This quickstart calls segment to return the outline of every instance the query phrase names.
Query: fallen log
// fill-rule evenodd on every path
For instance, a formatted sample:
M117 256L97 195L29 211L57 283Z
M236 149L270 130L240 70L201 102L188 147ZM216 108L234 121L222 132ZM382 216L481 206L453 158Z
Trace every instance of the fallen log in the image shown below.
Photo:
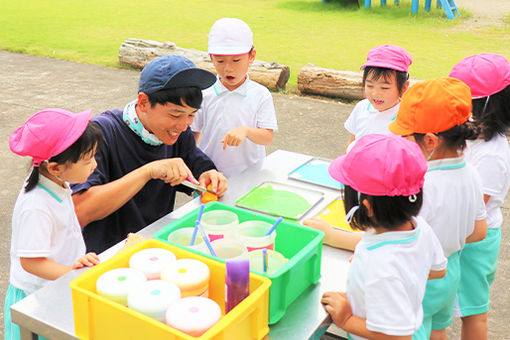
M299 91L304 94L309 94L320 95L330 97L338 97L348 99L358 100L364 98L362 83L362 72L346 71L318 67L311 64L307 64L299 71L297 83ZM411 85L421 80L410 78Z
M208 54L202 51L191 49L180 48L173 43L168 41L163 43L155 41L138 39L128 39L121 44L119 51L119 60L121 64L129 65L136 68L141 69L154 58L165 55L180 55L185 57L194 62L196 66L210 71L216 74L216 72ZM282 65L275 62L268 62L257 60L249 67L248 73L250 78L272 90L279 90L284 89L290 75L290 70L288 66Z

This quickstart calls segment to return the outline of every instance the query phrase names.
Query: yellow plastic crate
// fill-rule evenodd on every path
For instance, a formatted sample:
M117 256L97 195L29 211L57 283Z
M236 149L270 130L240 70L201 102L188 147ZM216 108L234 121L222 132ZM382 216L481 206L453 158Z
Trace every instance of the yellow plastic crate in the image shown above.
M211 339L225 340L232 339L261 339L269 333L268 320L269 288L272 282L267 278L250 272L250 295L225 316L225 263L217 261L155 239L149 239L122 251L111 258L88 270L70 283L72 293L76 336L82 339L110 340L115 339L163 339L167 340L178 339L196 340ZM147 248L163 248L171 251L179 258L188 258L197 259L207 264L210 270L209 297L218 303L222 310L222 317L219 322L212 327L200 337L193 337L142 314L96 294L96 280L105 272L116 268L129 267L129 258L136 252Z

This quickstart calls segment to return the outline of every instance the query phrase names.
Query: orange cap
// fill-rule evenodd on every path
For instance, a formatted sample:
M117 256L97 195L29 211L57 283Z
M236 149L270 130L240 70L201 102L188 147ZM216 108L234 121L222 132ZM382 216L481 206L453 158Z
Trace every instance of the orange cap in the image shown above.
M452 78L440 78L417 83L409 88L403 95L396 118L389 126L389 130L394 133L400 135L409 135L415 133L436 133L446 131L467 121L471 116L471 109L472 105L470 88L466 84L459 80Z

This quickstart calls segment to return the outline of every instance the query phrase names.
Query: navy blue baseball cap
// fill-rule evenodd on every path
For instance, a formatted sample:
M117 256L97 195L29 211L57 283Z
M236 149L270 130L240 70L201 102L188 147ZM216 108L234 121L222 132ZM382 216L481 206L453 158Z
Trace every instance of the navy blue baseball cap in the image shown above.
M174 55L166 55L154 59L144 67L141 73L139 84L139 91L149 95L163 89L177 88L195 86L203 90L213 85L216 80L216 76L212 73L203 69L197 68L194 63L185 57Z

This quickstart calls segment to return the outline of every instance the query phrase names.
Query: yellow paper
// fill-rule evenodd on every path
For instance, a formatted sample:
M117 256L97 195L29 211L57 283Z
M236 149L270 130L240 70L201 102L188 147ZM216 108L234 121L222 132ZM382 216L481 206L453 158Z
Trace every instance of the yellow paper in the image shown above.
M345 222L345 217L346 217L343 200L338 199L332 202L324 209L320 212L317 216L321 218L336 228L354 232L359 232L359 230L353 230L348 223Z

